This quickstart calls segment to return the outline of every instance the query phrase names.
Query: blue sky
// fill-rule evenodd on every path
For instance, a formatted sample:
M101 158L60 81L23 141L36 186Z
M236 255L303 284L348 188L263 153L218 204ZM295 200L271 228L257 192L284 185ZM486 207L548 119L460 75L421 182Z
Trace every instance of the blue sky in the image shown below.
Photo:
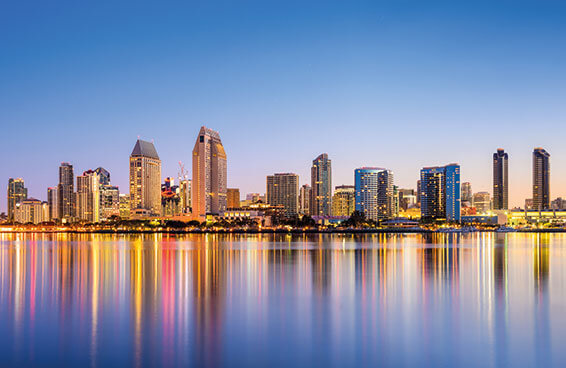
M128 157L138 136L154 141L163 162L163 176L177 176L179 160L185 162L190 172L191 151L201 124L220 131L228 155L229 185L244 192L265 192L265 176L277 172L297 172L307 184L311 160L324 151L333 159L333 185L353 184L353 170L360 166L382 166L394 170L396 185L414 188L421 166L460 162L463 181L471 181L474 191L491 190L491 154L500 146L510 153L511 204L519 206L530 193L532 148L541 145L551 153L551 197L566 196L566 146L564 142L566 130L566 3L558 1L339 1L319 1L91 2L3 2L0 6L0 119L2 130L0 179L5 189L9 177L24 177L31 196L46 199L46 187L56 185L59 162L70 161L77 173L101 166L111 171L113 183L128 193ZM0 210L5 212L6 198L1 195Z

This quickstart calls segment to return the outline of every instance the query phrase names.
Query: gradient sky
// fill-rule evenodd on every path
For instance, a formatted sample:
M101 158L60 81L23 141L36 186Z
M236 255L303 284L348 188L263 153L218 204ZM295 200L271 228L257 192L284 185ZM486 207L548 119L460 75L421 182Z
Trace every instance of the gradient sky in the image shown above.
M415 188L420 167L458 162L462 165L462 181L472 181L473 191L491 190L491 154L500 146L510 153L510 205L521 205L530 194L532 148L542 145L551 155L551 197L566 196L566 2L560 1L282 1L133 2L5 1L0 5L0 116L2 131L0 181L6 189L8 177L24 177L30 196L46 200L46 188L57 184L59 162L70 161L77 173L101 166L111 171L113 183L128 193L128 158L138 136L154 142L163 162L162 176L177 176L179 160L185 162L190 172L191 151L201 124L219 130L228 156L228 184L245 192L265 192L265 176L277 172L297 172L302 184L309 182L311 160L326 151L333 162L333 185L353 184L353 169L362 166L378 166L393 169L398 186ZM6 195L0 195L0 211L6 211Z

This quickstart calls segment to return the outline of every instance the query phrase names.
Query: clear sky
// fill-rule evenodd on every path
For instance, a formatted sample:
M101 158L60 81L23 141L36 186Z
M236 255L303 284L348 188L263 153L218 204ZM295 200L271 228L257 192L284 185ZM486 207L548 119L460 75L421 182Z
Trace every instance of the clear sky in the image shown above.
M397 186L415 188L420 167L458 162L462 165L462 181L471 181L474 191L491 190L491 159L496 148L503 147L510 153L510 204L519 206L530 193L532 148L542 145L551 156L551 196L566 196L566 2L562 1L275 1L253 1L143 2L3 1L0 6L0 121L2 129L0 181L6 189L8 177L24 177L31 196L46 200L46 188L57 184L59 162L70 161L77 173L100 166L110 170L113 183L128 193L128 157L138 136L154 141L163 162L162 176L177 176L179 160L190 166L191 152L201 124L219 131L228 155L228 184L245 192L265 192L265 176L277 172L297 172L302 183L308 183L311 160L324 151L333 159L333 185L353 184L353 169L360 166L378 166L393 169ZM6 211L6 194L0 196L0 211Z

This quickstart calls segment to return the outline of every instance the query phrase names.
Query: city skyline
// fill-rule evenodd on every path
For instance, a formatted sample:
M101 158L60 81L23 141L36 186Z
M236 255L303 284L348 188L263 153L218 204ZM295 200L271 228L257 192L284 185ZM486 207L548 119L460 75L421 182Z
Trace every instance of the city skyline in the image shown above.
M462 182L472 182L475 191L492 191L491 154L499 146L509 153L509 207L522 206L525 198L531 198L530 171L532 148L542 146L552 155L551 197L566 197L566 149L560 139L566 133L564 99L566 49L558 47L566 35L566 4L521 1L510 6L479 1L473 7L462 4L424 5L321 3L300 4L291 2L269 6L258 3L185 5L175 9L118 7L109 13L104 4L57 7L51 4L36 4L34 12L17 3L5 4L0 28L7 39L3 52L0 109L6 141L0 147L0 155L11 158L0 166L0 182L7 183L8 178L24 177L31 197L45 199L45 186L56 186L58 179L52 168L68 160L78 173L101 165L113 173L113 183L126 193L128 187L127 156L136 137L156 141L163 164L163 176L177 177L179 160L190 166L194 131L204 124L222 132L223 142L229 155L228 186L240 188L242 193L263 192L265 176L274 172L297 172L301 185L309 182L311 159L324 151L332 158L333 184L353 185L353 168L365 166L387 167L395 172L396 186L414 188L421 167L457 161L462 166ZM21 128L34 133L26 135L27 149L22 151ZM7 212L6 197L1 195L0 211ZM108 27L97 27L102 16ZM27 23L26 32L15 32Z

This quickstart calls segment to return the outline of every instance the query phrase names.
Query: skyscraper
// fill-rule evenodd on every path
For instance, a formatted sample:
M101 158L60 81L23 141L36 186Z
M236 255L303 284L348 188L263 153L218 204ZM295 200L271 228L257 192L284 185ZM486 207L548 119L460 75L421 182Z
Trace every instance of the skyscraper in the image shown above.
M56 187L50 187L47 191L47 199L49 215L49 221L54 221L58 219L59 218L58 213L58 191Z
M75 207L74 184L74 172L73 167L70 163L62 162L59 168L59 179L57 201L58 199L58 218L63 222L68 222L72 221L75 215Z
M332 182L331 178L332 174L331 167L331 161L326 153L323 153L313 160L311 171L311 199L310 214L318 216L330 216L332 212L331 200L332 202Z
M332 216L351 216L355 209L355 186L349 185L344 185L338 186L335 189L332 201Z
M277 173L267 177L266 195L268 204L274 206L283 206L285 214L288 216L293 216L298 214L298 204L299 178L297 174L291 173Z
M504 149L497 149L497 152L493 154L493 210L504 210L508 209L508 154L504 152Z
M489 192L478 192L473 195L473 206L475 207L478 214L484 214L491 210L491 197Z
M79 220L91 223L96 223L100 221L100 179L98 174L92 170L87 170L82 175L77 177L77 192L76 196L77 200L77 216Z
M191 201L193 217L202 219L208 214L216 215L227 209L227 157L218 132L202 126L200 130L193 151L193 160L192 164L193 172Z
M7 192L8 216L8 221L14 221L15 217L15 212L16 206L26 199L28 194L27 188L25 188L24 181L22 178L10 178L9 180Z
M372 167L364 167L355 170L355 207L356 211L362 212L367 218L375 221L388 219L394 217L395 208L395 204L393 178L393 174L390 170Z
M231 209L239 208L240 206L240 192L238 188L228 188L227 191L227 208L233 208Z
M98 168L94 170L98 175L100 184L103 185L110 185L111 180L110 179L110 173L105 169L101 167L98 167Z
M303 215L310 215L311 199L311 187L307 184L305 184L301 186L299 194L299 213Z
M532 181L533 189L533 209L540 210L550 209L550 154L542 148L535 148L533 152L533 177Z
M119 187L110 185L100 185L100 221L105 221L109 220L113 217L120 217L120 196Z
M421 169L421 217L426 220L431 220L444 219L451 222L460 222L461 208L460 168L459 164L451 164L441 167L429 167Z
M138 139L130 156L130 202L131 214L138 217L153 216L159 216L161 212L161 161L153 143Z
M462 203L467 202L467 206L471 206L473 200L473 196L472 187L470 182L463 182L461 186L461 201Z

